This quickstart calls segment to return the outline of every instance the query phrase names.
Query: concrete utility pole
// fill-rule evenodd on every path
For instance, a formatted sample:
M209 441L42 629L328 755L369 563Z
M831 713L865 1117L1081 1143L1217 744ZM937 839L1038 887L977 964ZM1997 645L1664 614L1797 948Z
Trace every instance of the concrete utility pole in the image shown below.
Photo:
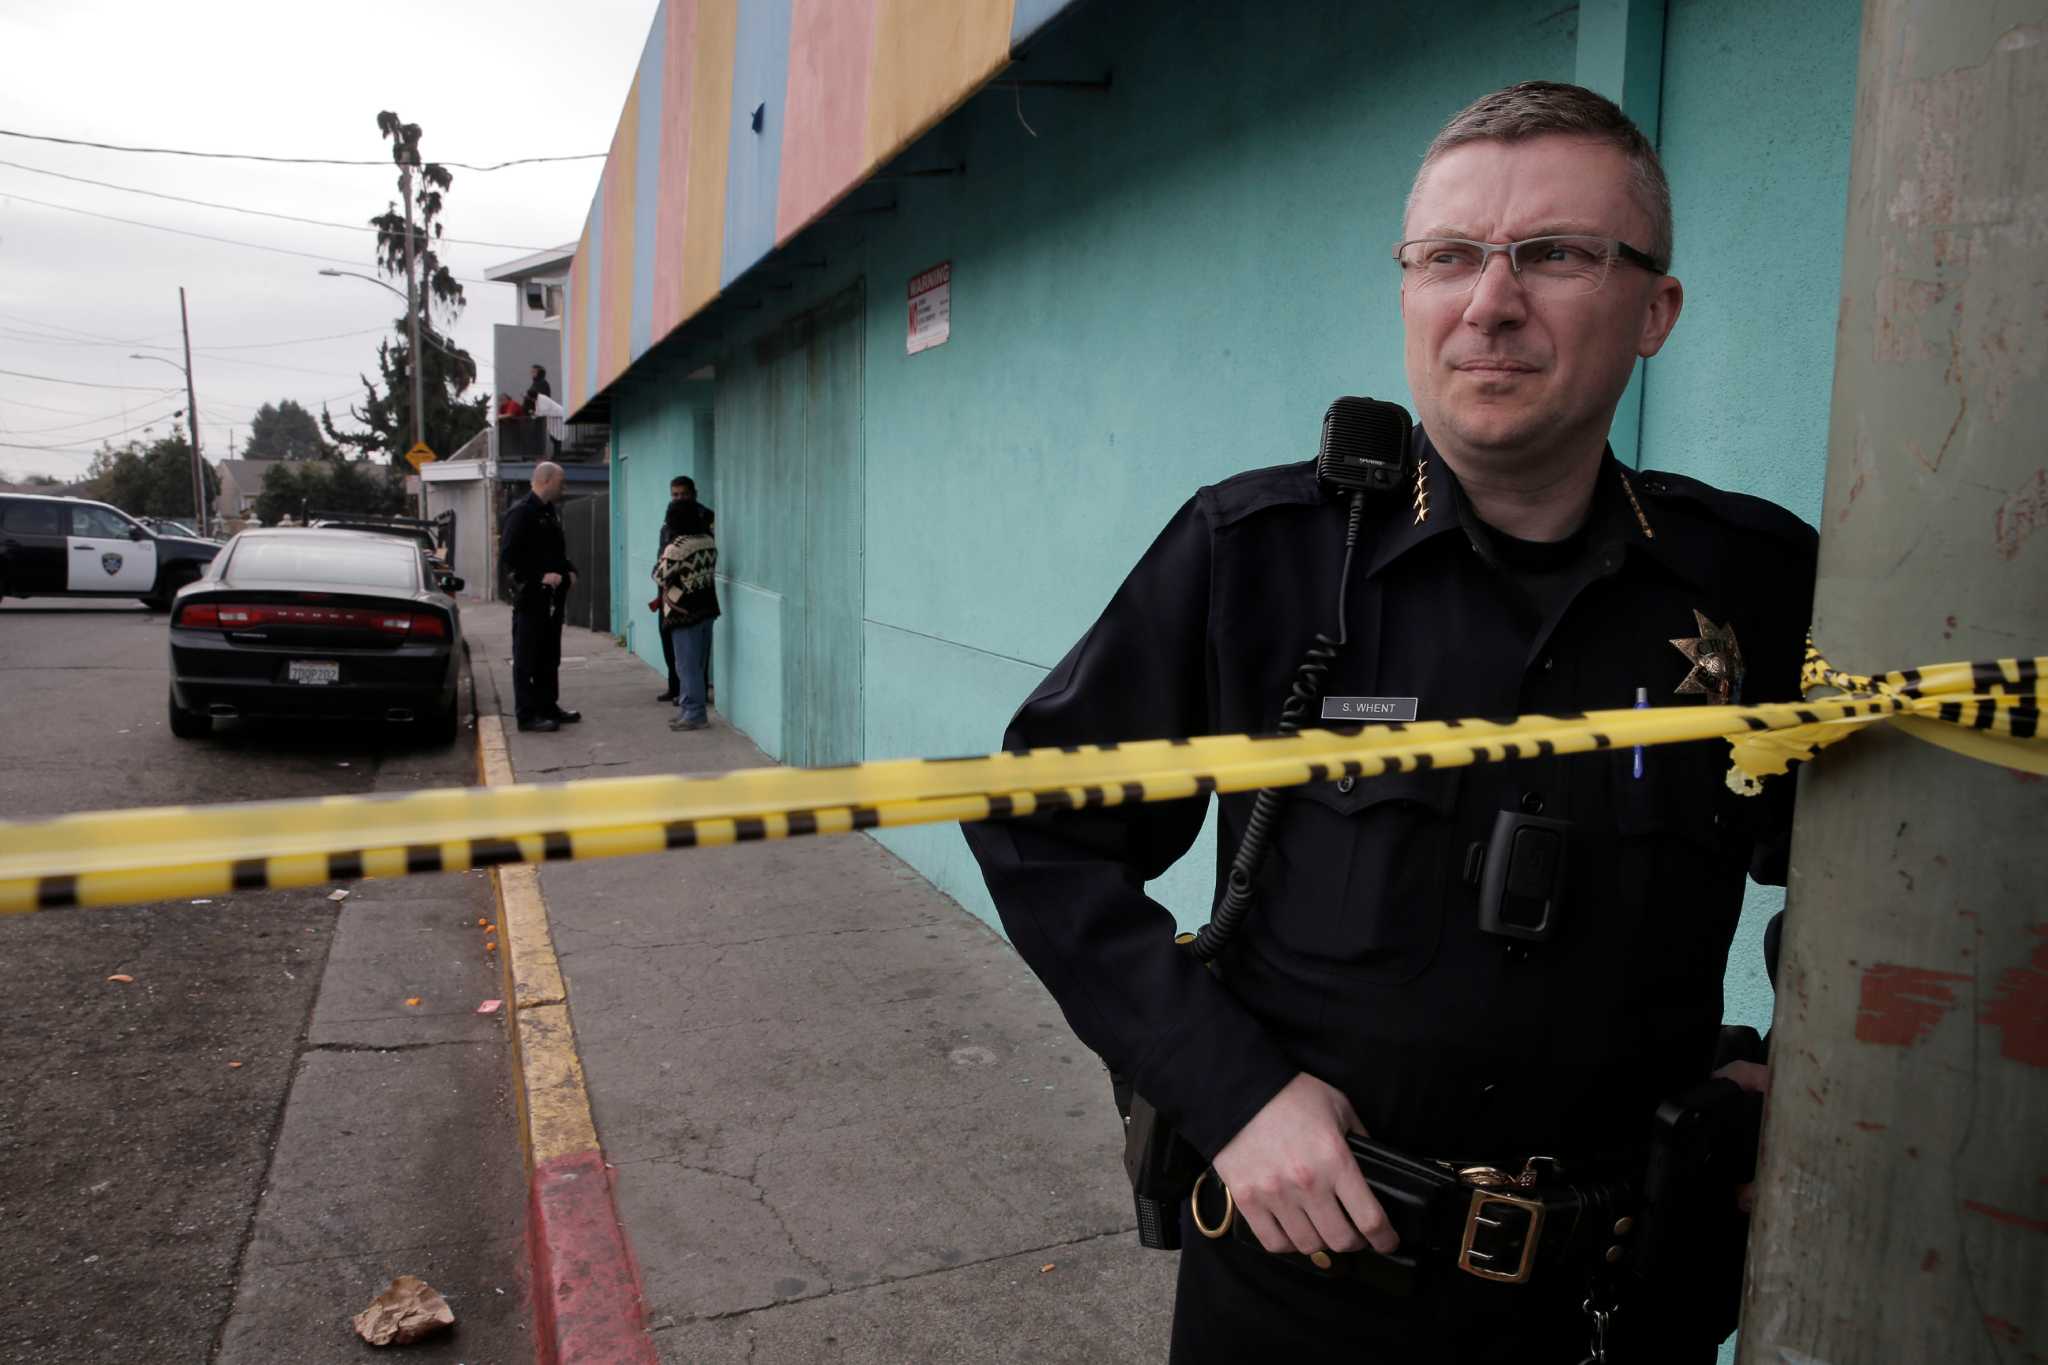
M191 440L196 529L202 538L207 532L207 518L204 500L205 490L204 466L201 451L195 386L193 377L188 315L185 288L180 286L181 329L183 336L184 370L188 392L187 424Z
M1772 1051L1772 1085L1740 1358L1746 1365L2015 1362L2048 1359L2048 885L2048 783L1880 729L1836 747L1803 776ZM2041 369L2048 342L2048 0L1867 0L1863 25L1815 629L1816 643L1838 666L1861 674L1931 662L2048 653L2048 392Z

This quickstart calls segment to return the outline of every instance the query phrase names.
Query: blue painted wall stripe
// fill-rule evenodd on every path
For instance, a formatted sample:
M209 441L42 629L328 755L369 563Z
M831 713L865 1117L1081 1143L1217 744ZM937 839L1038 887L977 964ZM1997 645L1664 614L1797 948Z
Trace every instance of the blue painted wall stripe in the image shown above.
M791 0L741 0L736 43L720 284L723 289L773 249L790 44ZM763 126L758 133L752 128L755 108L763 107Z
M1068 7L1072 0L1014 0L1010 42L1013 50L1026 41L1053 18Z
M664 0L658 8L638 66L639 107L635 154L635 189L632 275L628 336L629 356L637 359L652 343L653 277L657 246L655 241L660 178L668 3Z

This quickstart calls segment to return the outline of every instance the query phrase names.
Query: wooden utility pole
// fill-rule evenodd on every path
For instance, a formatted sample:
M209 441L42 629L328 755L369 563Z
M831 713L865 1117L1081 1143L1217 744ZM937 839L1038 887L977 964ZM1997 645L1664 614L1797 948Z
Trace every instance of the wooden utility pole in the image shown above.
M184 371L188 390L187 424L192 452L192 469L195 506L195 529L203 538L207 530L204 467L201 447L189 331L189 322L185 289L180 286L181 329L183 336Z
M410 362L415 446L424 445L423 367L424 357L421 345L421 296L424 291L416 281L414 214L412 174L413 163L401 167L401 186L405 209L407 294L411 344ZM426 517L425 482L423 468L415 471L419 479L419 516Z
M1740 1356L1745 1365L2018 1362L2048 1359L2048 919L2048 783L1880 729L1832 749L1802 777L1772 1049L1772 1084ZM1865 0L1814 635L1835 665L1862 674L1932 662L2048 653L2048 386L2040 370L2048 345L2048 0Z

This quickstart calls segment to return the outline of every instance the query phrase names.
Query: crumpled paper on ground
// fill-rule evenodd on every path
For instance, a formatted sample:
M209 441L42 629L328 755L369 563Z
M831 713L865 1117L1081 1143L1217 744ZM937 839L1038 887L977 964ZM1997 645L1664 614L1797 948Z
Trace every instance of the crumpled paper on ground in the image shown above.
M405 1345L452 1326L455 1320L452 1310L444 1298L428 1284L413 1275L400 1275L364 1310L353 1318L355 1331L372 1346Z

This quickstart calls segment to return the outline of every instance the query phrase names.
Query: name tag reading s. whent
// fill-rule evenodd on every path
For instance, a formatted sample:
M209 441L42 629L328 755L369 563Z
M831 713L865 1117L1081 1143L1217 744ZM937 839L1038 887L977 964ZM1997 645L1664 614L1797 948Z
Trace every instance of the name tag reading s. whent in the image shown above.
M1418 699L1414 697L1325 697L1321 704L1321 720L1352 724L1370 722L1413 722L1417 717Z

